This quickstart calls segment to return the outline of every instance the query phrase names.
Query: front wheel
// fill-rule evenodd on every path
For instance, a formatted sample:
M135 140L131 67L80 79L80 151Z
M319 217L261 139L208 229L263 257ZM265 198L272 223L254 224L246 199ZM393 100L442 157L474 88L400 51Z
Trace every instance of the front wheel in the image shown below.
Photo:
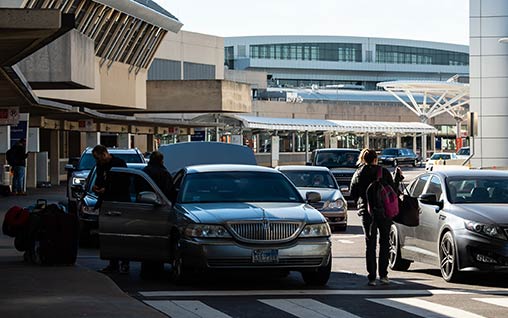
M400 245L397 228L394 224L392 224L389 235L389 265L390 269L394 270L403 271L407 271L411 265L411 261L402 258L400 250L401 250Z
M448 282L454 282L459 280L460 272L459 274L458 265L456 251L456 245L453 236L451 232L446 232L443 236L440 242L439 247L439 258L440 268L441 274L444 280Z
M189 269L186 265L183 257L182 252L179 246L178 240L175 240L174 245L172 249L173 253L171 264L171 279L176 283L182 283L186 282L189 278Z
M331 272L332 257L330 253L328 264L324 266L320 267L315 270L307 271L303 271L301 272L303 280L304 280L307 285L323 286L326 285L329 279Z

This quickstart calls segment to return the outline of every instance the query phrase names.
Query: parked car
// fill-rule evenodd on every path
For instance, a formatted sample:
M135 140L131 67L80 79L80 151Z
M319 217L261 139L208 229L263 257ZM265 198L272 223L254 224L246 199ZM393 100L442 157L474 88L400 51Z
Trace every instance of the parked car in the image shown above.
M73 186L83 186L87 177L89 174L91 169L95 166L96 162L92 155L93 147L87 147L83 152L77 164L70 163L65 166L68 175L67 186L67 198L69 211L73 212L77 212L77 200L79 196L73 188ZM136 148L130 149L112 148L107 150L113 155L122 159L127 163L146 163L142 153Z
M315 166L293 166L280 166L276 168L289 178L297 188L304 198L308 192L318 192L321 197L321 201L310 204L315 208L322 213L330 226L332 230L346 231L347 227L347 203L341 192L335 179L328 168Z
M301 271L305 283L323 285L328 281L331 270L331 251L330 228L322 214L310 205L321 199L319 193L312 192L304 199L293 184L280 171L252 164L213 164L182 167L174 176L175 189L179 193L173 205L144 172L129 168L111 168L112 177L124 178L130 182L130 197L136 199L126 202L104 201L101 206L99 220L100 256L104 259L127 259L144 262L171 263L173 280L179 281L198 271L218 269L268 269L288 271ZM205 162L209 160L218 161L216 156L233 157L226 152L249 148L239 145L221 144L214 152L209 143L202 142L176 146L180 152L171 154L168 148L164 149L165 158L185 158L203 146L208 149L207 155L198 157ZM254 158L253 151L249 150L248 158Z
M378 163L386 165L397 166L404 164L409 164L415 167L418 163L420 161L418 156L411 149L399 148L388 148L383 150L378 158Z
M390 268L396 270L407 270L414 261L427 263L440 268L442 277L447 281L459 280L464 271L508 271L508 265L508 187L508 173L504 171L486 170L443 170L423 174L413 180L409 187L411 196L418 197L421 210L419 227L408 227L395 223L390 230L390 255L389 260Z
M97 194L92 189L95 184L97 175L96 172L96 166L94 166L87 177L84 185L77 185L73 186L73 189L79 196L77 203L77 210L80 223L80 241L86 242L90 238L91 234L98 234L98 223L99 209L95 207L98 199ZM129 168L141 170L146 166L146 163L126 163Z
M470 147L463 147L459 149L456 154L458 160L459 159L467 159L470 155Z
M454 160L458 159L455 153L451 153L437 152L439 153L434 153L426 162L425 169L428 171L432 171L434 166L435 165L440 163L445 165L447 160Z
M306 165L313 166L320 166L327 167L332 173L344 197L349 200L352 199L350 193L350 182L357 167L357 163L360 151L356 149L338 148L327 148L325 149L317 149L312 152L310 160Z

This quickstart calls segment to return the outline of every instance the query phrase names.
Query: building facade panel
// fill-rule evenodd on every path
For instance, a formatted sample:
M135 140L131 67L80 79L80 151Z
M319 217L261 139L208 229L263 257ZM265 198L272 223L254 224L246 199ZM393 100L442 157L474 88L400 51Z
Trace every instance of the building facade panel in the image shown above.
M473 0L474 4L471 4L470 7L478 8L478 1L480 4L480 16L484 17L488 17L505 16L508 11L508 2L504 0L479 0L481 1Z
M198 80L215 79L215 65L211 65L195 63L185 62L183 63L184 75L184 80Z
M483 116L480 119L480 123L479 123L482 127L482 135L481 133L482 138L496 138L501 135L504 136L504 135L508 136L508 125L506 124L508 121L508 114L505 110L504 114L498 114L494 116L492 115L488 115L486 110L488 106L484 104L483 107L484 111L482 113Z
M508 98L484 98L481 100L483 107L482 111L484 115L487 116L506 116L506 110L508 103ZM475 97L477 98L471 98L470 104L471 103L475 103L475 104L480 102L479 97Z
M508 32L508 17L496 16L498 17L490 17L487 19L481 19L481 37L501 37Z
M182 76L182 72L181 61L170 60L160 59L154 59L149 69L148 74L148 80L180 80Z

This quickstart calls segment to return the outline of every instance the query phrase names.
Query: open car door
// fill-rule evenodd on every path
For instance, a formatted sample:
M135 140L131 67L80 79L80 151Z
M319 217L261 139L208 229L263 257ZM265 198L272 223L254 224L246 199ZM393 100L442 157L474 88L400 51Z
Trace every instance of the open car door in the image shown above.
M99 221L100 249L100 257L104 259L123 259L137 261L169 261L170 243L169 235L172 221L171 212L172 214L171 204L153 181L142 171L126 168L111 168L109 178L119 178L125 185L125 192L128 187L128 195L121 195L126 199L115 201L103 201L100 208Z

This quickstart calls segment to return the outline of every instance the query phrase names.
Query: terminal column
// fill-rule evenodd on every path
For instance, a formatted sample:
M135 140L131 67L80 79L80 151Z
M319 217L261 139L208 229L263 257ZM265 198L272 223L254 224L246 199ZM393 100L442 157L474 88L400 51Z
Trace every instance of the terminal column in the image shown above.
M6 126L0 126L0 153L2 153L4 154L9 150L10 146L10 126L8 125L4 125Z
M86 135L86 147L93 147L99 144L100 144L100 132L87 132Z
M121 148L127 148L127 149L131 148L131 144L130 142L131 138L131 134L129 133L120 133L122 134L118 134L118 147Z
M59 155L60 141L60 134L58 130L50 130L50 149L49 153L50 161L50 181L52 185L59 185L60 181L60 165L59 161L60 157Z

